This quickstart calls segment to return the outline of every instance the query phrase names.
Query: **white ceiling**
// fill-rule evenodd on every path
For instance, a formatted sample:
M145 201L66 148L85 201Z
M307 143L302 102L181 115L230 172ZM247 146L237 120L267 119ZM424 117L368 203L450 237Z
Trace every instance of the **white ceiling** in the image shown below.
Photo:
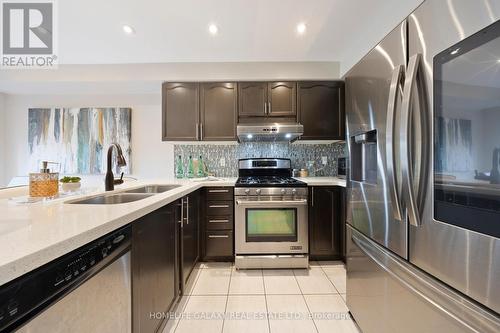
M58 42L59 69L47 71L31 70L17 70L0 71L0 92L12 94L96 92L104 93L152 91L159 93L158 83L164 80L271 79L336 79L342 75L415 8L423 0L175 0L57 0ZM214 37L207 32L209 23L216 23L220 32ZM299 21L307 25L306 33L300 37L295 30ZM137 33L128 36L121 30L124 24L132 26ZM91 82L99 83L92 88Z
M422 0L198 0L57 0L59 13L59 44L60 62L66 64L164 63L169 62L324 61L337 61L349 63L353 54L361 50L368 50L412 10ZM298 36L295 29L299 21L308 25L305 36ZM125 35L122 30L122 24L128 24L136 30L135 36ZM211 36L208 32L209 23L216 23L219 28L218 36Z

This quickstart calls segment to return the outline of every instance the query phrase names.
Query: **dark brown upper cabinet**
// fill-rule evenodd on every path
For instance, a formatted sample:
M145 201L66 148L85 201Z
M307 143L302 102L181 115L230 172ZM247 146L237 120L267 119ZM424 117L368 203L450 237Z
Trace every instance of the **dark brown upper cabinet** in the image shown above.
M296 116L296 82L272 82L268 84L268 111L267 109L268 116L275 117L292 117Z
M297 86L297 100L298 120L304 127L304 133L300 140L345 140L345 121L344 98L344 83L341 81L318 81L316 82L299 82Z
M303 82L213 82L201 83L197 82L183 83L165 82L162 87L163 141L237 141L236 133L237 123L297 122L301 123L304 127L304 133L300 140L345 140L344 82L340 81L315 81Z
M237 83L203 83L201 86L200 109L201 120L200 137L202 140L213 141L236 140L237 112Z
M172 83L168 82L163 84L162 92L163 136L163 141L198 141L202 140L213 141L236 140L237 110L237 83Z
M163 141L194 141L199 140L199 125L200 121L199 104L199 83L164 83L162 87L162 105Z
M254 118L256 120L269 117L280 117L285 118L296 117L296 82L241 82L239 85L239 115L240 119Z
M267 116L267 82L240 82L239 85L239 116L244 117L263 117Z

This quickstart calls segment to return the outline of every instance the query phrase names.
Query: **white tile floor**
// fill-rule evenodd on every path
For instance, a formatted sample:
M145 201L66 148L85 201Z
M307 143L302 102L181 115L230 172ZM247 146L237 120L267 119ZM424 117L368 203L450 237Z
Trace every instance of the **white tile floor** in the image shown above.
M200 263L192 272L185 295L180 301L175 310L178 319L169 321L162 333L216 333L265 332L269 333L292 332L306 333L311 332L360 332L350 317L345 302L345 268L342 262L333 261L310 262L310 269L279 270L237 270L229 263Z

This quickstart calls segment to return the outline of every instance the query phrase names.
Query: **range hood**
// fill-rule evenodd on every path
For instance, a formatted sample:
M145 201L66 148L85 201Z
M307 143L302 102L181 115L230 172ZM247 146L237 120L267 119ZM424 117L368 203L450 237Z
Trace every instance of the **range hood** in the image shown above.
M269 123L265 124L239 124L237 127L237 134L239 142L292 142L298 139L303 133L303 125L298 123Z

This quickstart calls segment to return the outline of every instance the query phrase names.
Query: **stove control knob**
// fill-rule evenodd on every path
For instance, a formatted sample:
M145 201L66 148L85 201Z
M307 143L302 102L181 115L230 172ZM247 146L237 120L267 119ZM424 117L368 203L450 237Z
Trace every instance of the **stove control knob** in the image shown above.
M261 194L261 189L256 189L256 194L259 195Z
M250 189L245 189L244 192L247 196L248 195L250 194Z
M296 195L297 194L297 190L296 189L292 189L292 195Z
M286 194L286 190L285 189L281 189L281 194L284 195Z

